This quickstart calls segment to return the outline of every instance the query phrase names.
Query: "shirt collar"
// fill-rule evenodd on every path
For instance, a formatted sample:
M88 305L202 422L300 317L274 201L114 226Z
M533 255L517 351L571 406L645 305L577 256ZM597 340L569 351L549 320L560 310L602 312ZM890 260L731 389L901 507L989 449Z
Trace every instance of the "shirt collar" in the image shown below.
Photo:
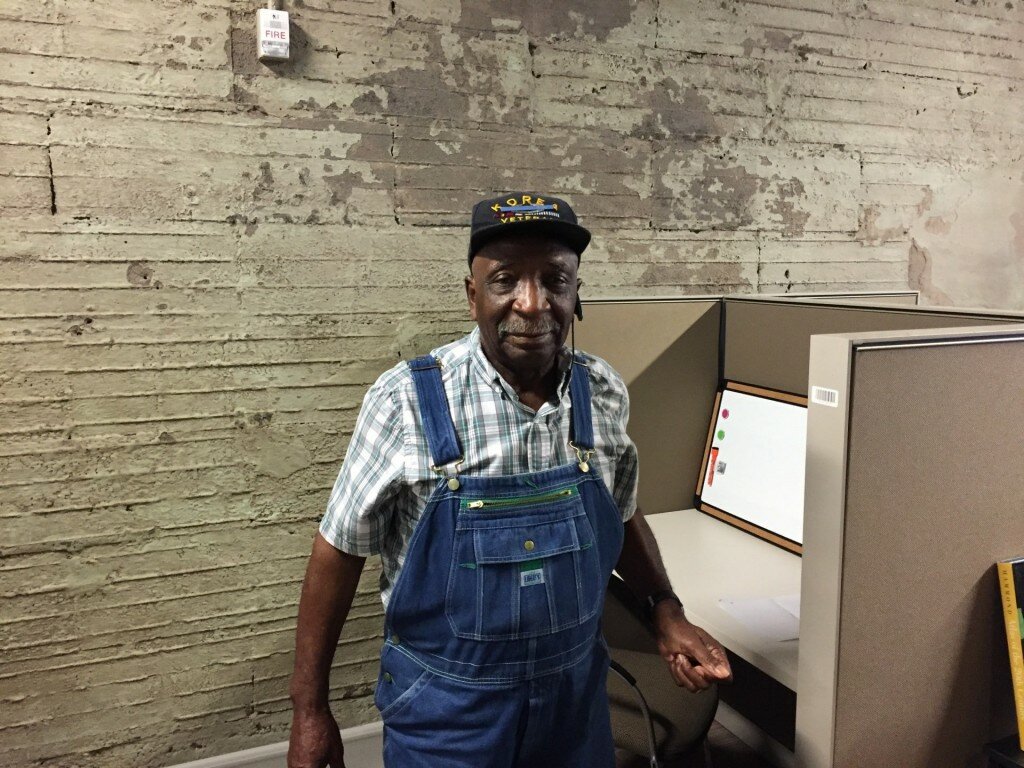
M504 379L487 358L480 343L480 336L479 327L475 327L470 334L471 357L472 365L478 375L492 387L501 387L515 403L520 401L513 387ZM564 346L558 352L558 365L560 373L560 380L558 388L558 401L564 400L567 395L570 377L572 356L570 350Z

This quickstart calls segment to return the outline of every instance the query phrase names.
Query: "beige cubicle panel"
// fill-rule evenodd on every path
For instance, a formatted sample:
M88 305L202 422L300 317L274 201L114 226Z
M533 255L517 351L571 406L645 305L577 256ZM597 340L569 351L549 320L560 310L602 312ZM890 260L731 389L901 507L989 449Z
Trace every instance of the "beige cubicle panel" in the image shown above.
M815 334L953 327L969 325L1002 324L1019 320L1019 316L987 310L970 310L902 305L867 305L857 301L827 301L823 299L742 297L724 298L723 308L725 336L723 372L724 379L806 395L810 335Z
M704 446L708 420L718 385L720 297L662 300L592 300L585 303L584 320L576 323L576 342L579 348L608 360L622 376L630 390L631 404L629 432L641 455L641 479L638 504L645 513L656 513L691 506Z
M809 382L838 392L837 408L812 402L808 410L807 473L795 756L803 768L861 768L865 766L925 766L932 768L983 766L982 745L1012 732L1014 726L1006 649L993 564L999 559L1024 554L1024 322L1017 325L816 336L811 339Z

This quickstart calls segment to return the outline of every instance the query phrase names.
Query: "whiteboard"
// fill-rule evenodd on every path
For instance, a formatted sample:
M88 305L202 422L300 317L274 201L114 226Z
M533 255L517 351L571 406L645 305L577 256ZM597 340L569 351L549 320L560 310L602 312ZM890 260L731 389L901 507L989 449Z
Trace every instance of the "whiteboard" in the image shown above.
M807 411L805 398L729 382L717 400L697 493L700 509L792 551L800 553L802 543Z

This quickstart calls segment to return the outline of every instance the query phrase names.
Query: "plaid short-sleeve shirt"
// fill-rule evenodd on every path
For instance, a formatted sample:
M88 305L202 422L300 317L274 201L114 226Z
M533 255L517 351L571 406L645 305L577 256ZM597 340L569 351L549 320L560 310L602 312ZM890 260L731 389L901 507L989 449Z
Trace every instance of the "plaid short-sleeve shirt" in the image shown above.
M410 537L438 481L420 419L417 394L409 367L403 362L382 375L367 392L345 458L320 525L320 534L337 549L357 556L382 555L381 593L385 606L404 561ZM537 412L521 403L511 386L499 375L481 350L478 329L471 334L430 353L441 361L444 388L465 459L458 472L464 475L502 475L541 471L568 463L576 456L568 445L572 406L566 368L556 401L545 403ZM586 354L592 395L592 411L596 451L590 463L597 468L618 505L625 521L635 512L638 471L637 450L625 431L629 414L628 392L620 376L603 360Z

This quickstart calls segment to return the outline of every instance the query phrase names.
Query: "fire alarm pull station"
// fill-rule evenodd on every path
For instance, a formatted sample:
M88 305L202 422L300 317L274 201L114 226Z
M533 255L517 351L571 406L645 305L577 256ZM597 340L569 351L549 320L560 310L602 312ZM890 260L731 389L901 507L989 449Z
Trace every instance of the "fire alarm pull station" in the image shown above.
M260 61L285 61L289 59L290 45L289 22L289 15L285 11L270 9L259 9L257 13L258 49L258 57Z

